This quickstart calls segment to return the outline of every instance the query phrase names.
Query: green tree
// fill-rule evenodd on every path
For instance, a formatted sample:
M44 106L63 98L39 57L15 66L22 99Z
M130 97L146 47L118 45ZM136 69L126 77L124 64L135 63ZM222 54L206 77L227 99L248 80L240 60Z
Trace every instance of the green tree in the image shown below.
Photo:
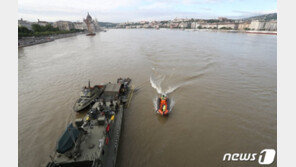
M43 30L42 26L41 26L38 24L32 24L32 30L35 32L42 32Z
M21 33L31 33L33 32L26 27L20 26L18 28L18 32Z

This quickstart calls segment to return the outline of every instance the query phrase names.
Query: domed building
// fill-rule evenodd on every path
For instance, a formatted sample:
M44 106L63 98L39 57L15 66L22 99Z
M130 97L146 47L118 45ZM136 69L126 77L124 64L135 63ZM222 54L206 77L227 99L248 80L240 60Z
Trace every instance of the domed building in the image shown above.
M87 29L91 35L92 34L95 32L100 30L99 24L98 24L97 20L93 20L89 13L88 12L86 19L84 19L84 21L87 26Z

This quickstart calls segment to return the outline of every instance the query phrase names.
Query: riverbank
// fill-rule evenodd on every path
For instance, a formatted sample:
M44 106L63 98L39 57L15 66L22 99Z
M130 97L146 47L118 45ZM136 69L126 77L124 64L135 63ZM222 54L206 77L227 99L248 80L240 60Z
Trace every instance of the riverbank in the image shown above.
M164 29L179 30L194 31L205 31L216 32L220 32L237 33L243 33L258 34L275 35L277 35L277 31L264 31L248 30L233 30L217 29L193 29L187 28L189 29L175 28L158 28L160 29L152 28L109 28L112 29L153 29L157 30Z
M40 44L53 41L57 39L70 37L75 36L79 34L83 34L83 32L79 32L75 33L61 34L48 36L34 37L22 37L18 39L18 46L19 48L22 47L30 46L38 44Z
M213 29L215 30L211 29L198 29L200 30L195 29L194 30L194 31L198 31L202 30L203 31L207 31L222 32L237 33L243 33L258 34L273 35L277 35L277 31L263 31L247 30L217 30Z
M277 31L245 31L245 33L257 34L261 34L272 35L277 35Z

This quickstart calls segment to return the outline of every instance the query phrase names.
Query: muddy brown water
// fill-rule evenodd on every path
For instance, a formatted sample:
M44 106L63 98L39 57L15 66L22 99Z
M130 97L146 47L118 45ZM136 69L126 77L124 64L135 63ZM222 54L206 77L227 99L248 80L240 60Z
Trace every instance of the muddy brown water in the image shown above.
M129 109L125 114L124 121L117 162L117 166L122 167L157 166L222 166L257 165L259 162L222 162L223 155L228 152L257 153L266 148L276 148L277 89L277 75L276 71L277 55L277 36L236 33L197 31L165 30L142 30L111 30L100 33L92 37L82 35L61 39L46 43L19 49L18 62L18 88L19 95L18 128L19 166L24 167L44 166L50 160L49 155L53 153L57 140L64 130L68 122L73 119L72 107L82 87L86 85L88 80L93 84L105 83L110 81L115 82L118 77L129 77L133 79L133 84L140 89L134 96ZM163 118L155 113L155 100L159 93L167 93L173 102L173 108L168 118Z

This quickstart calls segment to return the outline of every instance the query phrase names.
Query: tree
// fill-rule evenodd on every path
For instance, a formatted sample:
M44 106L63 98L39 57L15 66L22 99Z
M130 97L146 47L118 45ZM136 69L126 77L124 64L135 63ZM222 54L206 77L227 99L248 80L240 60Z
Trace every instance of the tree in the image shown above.
M28 29L28 28L23 26L19 26L18 29L18 33L32 33L32 31Z
M42 26L41 26L38 24L32 24L32 30L35 32L42 32L43 30Z

